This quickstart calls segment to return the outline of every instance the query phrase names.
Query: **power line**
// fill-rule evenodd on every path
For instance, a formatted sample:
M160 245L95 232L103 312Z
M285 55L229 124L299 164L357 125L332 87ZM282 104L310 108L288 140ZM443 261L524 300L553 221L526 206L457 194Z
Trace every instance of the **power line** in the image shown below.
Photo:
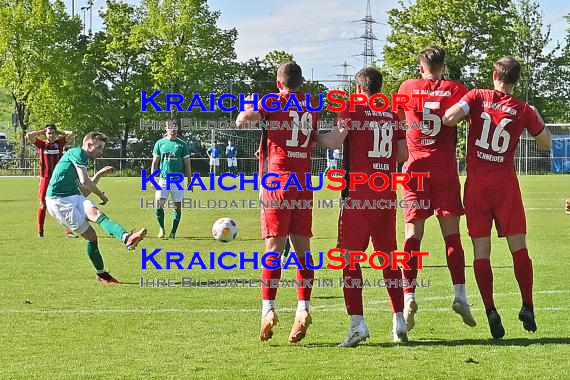
M378 39L373 32L373 24L380 24L372 16L370 1L371 0L367 0L367 7L366 16L359 20L354 21L364 23L365 29L364 34L354 39L364 39L364 47L363 52L357 55L364 57L363 63L363 67L371 66L373 62L376 55L374 51L373 41Z
M336 74L336 76L340 78L342 82L342 87L345 91L349 92L350 90L352 79L351 81L352 75L348 74L348 68L350 67L355 68L354 66L349 64L345 61L344 63L339 65L335 65L334 67L343 67L343 74Z

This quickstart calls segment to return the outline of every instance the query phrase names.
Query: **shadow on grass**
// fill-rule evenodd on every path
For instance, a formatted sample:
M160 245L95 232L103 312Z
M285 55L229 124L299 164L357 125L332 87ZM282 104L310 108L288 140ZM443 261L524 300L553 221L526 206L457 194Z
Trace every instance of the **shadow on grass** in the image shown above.
M396 344L388 342L376 343L364 343L356 347L370 347L393 348L400 346L419 347L425 346L426 347L438 346L443 347L470 346L520 346L543 345L570 345L570 338L556 337L546 337L542 338L518 338L497 340L489 339L473 339L451 340L438 339L434 340L423 340L413 341L403 344ZM339 343L310 343L302 346L306 348L336 348Z
M341 299L345 298L341 295L337 295L339 296L312 296L313 299L324 299L322 300L331 299Z

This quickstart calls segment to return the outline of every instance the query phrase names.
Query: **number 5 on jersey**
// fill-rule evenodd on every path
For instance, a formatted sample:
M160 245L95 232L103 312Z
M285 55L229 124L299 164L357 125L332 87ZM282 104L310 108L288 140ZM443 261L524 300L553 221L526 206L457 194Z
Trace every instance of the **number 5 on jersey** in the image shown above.
M425 102L423 108L422 123L421 127L422 131L425 135L433 137L437 135L441 129L441 119L438 115L430 113L431 110L436 110L440 109L440 102ZM433 125L430 128L429 121L431 121Z

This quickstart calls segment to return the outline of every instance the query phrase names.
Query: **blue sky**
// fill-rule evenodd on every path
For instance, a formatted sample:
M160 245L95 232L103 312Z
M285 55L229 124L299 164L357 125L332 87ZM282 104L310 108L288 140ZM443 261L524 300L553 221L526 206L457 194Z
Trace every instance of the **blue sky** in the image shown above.
M219 26L225 29L235 27L239 34L236 49L239 61L258 56L262 57L271 50L284 50L292 53L297 61L303 68L305 78L311 78L311 69L315 80L334 80L337 74L342 74L343 68L338 66L346 62L355 67L348 67L351 75L362 66L363 58L357 55L363 51L363 42L352 38L362 35L364 30L362 23L351 22L364 17L366 10L366 0L237 0L208 0L211 9L221 11ZM570 1L560 0L538 1L545 16L545 24L551 24L553 40L563 41L567 24L563 16L570 13ZM372 15L379 23L385 23L387 19L386 10L398 6L397 0L371 0ZM381 52L388 30L386 25L376 24L373 29L378 40L374 45L377 54ZM96 12L105 6L105 0L94 0L93 29L101 29L101 23ZM80 8L86 5L87 0L75 0L76 13L83 14ZM64 0L70 13L71 13L71 0ZM131 4L138 0L129 0Z

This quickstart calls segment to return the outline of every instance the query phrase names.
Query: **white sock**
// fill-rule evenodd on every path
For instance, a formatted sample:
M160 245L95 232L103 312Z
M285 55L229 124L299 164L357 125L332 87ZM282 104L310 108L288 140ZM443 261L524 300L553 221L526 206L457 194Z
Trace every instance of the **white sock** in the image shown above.
M415 293L404 293L404 301L405 303L409 301L410 300L414 300L415 302L416 296L415 298Z
M466 289L465 284L455 284L454 287L455 293L455 297L467 302L466 291Z
M304 311L305 310L310 311L310 301L298 301L298 304L297 308L296 313L300 313Z
M275 300L262 300L262 317L264 317L270 310L274 310L276 305L275 304Z
M393 314L393 321L395 324L397 320L402 319L400 320L405 321L404 319L403 312L397 312Z
M105 273L107 271L104 269L100 270L96 270L96 273L99 274Z
M127 239L129 235L130 234L126 232L122 234L121 241L122 239L123 243L126 243L127 241Z
M364 319L362 315L350 315L350 327L353 328L359 325L361 321L365 320Z

